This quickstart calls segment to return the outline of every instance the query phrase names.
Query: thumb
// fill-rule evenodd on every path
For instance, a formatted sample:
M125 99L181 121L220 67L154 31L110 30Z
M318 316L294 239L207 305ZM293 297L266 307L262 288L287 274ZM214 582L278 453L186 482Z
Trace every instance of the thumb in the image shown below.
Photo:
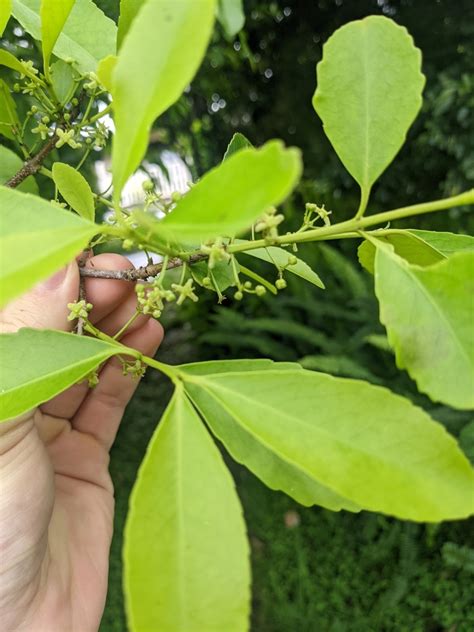
M72 261L69 265L61 269L51 277L40 283L23 295L9 304L0 314L0 329L3 333L15 331L22 327L31 327L41 329L49 329L70 330L71 324L67 319L69 311L66 305L77 300L79 292L79 271L76 261Z

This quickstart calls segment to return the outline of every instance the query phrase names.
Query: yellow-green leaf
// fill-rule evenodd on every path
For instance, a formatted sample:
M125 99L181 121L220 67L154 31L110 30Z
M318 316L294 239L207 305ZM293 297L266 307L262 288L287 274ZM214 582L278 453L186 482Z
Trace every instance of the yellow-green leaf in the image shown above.
M88 183L82 175L76 170L65 163L55 162L52 169L53 179L61 195L70 207L78 213L82 217L93 222L95 218L95 209L93 193Z
M138 12L145 3L145 0L120 0L120 13L118 23L117 45L117 49L120 49L124 38Z
M15 102L12 97L8 85L0 78L0 134L12 140L15 138L12 127L16 127L18 129L20 125L17 113Z
M72 60L81 73L95 72L99 61L106 56L116 52L116 40L117 28L114 22L104 14L102 10L91 0L76 0L62 31L57 39L53 49L54 55L66 61ZM42 35L40 12L41 6L41 0L13 0L13 14L27 32L35 39L41 41Z
M0 421L5 421L26 412L47 401L83 378L103 362L117 353L124 354L125 348L92 338L56 331L29 329L20 329L17 333L0 335L0 365L2 365L0 391Z
M463 409L474 408L474 338L473 334L474 312L474 251L459 252L440 262L424 268L410 264L390 250L390 246L382 244L377 246L375 265L375 291L380 304L380 320L386 326L389 342L395 352L398 367L405 369L416 382L419 390L435 401L440 401L453 407Z
M40 12L41 24L42 45L44 73L48 77L50 76L49 67L49 62L53 49L70 13L75 2L74 0L41 0Z
M348 23L337 30L323 47L323 58L317 68L317 87L313 101L314 108L323 121L324 130L343 164L361 187L361 212L365 209L372 185L392 161L405 141L406 134L421 106L422 100L421 96L425 80L421 70L421 54L405 28L382 16L370 16L360 20Z
M48 277L79 254L88 243L91 237L99 231L96 225L56 206L38 197L12 189L0 186L0 280L1 288L0 307L33 286L39 281Z
M211 428L234 457L247 466L268 485L301 499L324 504L309 484L313 482L336 497L372 511L377 511L403 519L425 521L465 518L474 512L474 471L454 439L442 426L409 401L385 389L362 381L335 377L302 369L275 370L271 368L247 371L240 362L240 371L189 375L182 373L186 388Z
M8 148L0 145L0 185L4 184L23 167L24 163L20 157ZM28 176L17 188L18 190L38 195L38 186L33 176Z
M215 0L154 0L145 4L133 21L122 44L113 76L113 93L116 131L113 144L113 176L115 201L119 199L125 182L139 164L147 147L152 122L176 101L193 78L203 58L211 33L214 20Z
M226 235L232 236L247 229L271 206L275 206L284 200L297 184L302 170L300 151L294 148L285 148L280 141L270 141L260 149L248 148L235 153L217 167L209 172L177 203L175 208L157 225L157 229L164 235L179 241L208 239Z
M248 629L250 572L248 547L241 507L230 475L219 452L180 386L168 407L149 445L132 493L125 534L124 554L126 607L130 632L160 631L176 632L244 632Z
M0 5L0 36L2 36L11 14L11 7L12 5L11 0L1 0Z

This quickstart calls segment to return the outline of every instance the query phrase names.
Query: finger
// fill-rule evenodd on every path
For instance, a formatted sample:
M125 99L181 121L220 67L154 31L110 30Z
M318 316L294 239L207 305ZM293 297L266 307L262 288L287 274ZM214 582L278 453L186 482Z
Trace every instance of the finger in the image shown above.
M73 261L50 278L38 284L29 291L10 303L2 312L0 316L0 327L3 332L13 332L22 327L31 327L41 329L57 329L66 331L71 328L71 324L67 319L69 311L66 305L77 300L79 289L79 273L77 263Z
M87 301L93 303L94 307L90 315L91 321L97 323L97 320L102 319L101 323L107 324L108 319L112 318L114 323L118 324L117 330L126 322L129 317L121 319L115 316L115 312L126 314L129 310L121 308L121 302L131 305L135 297L135 293L133 289L134 284L130 282L105 279L86 278L84 287ZM87 380L75 385L41 406L42 413L51 416L70 419L77 411L89 391ZM101 269L117 269L121 270L133 268L133 264L125 257L114 254L101 254L87 260L86 266ZM101 324L98 329L102 329Z
M96 326L103 332L113 337L118 332L119 332L123 325L129 321L132 316L136 313L137 303L137 298L135 292L133 292L127 296L116 309L100 321L96 323ZM142 327L146 323L150 316L140 314L127 329L127 334L131 333Z
M134 293L134 283L122 280L103 279L86 277L84 285L85 295L87 299L93 306L90 316L91 323L97 323L113 312L127 297ZM133 264L125 257L117 254L109 253L104 253L93 257L87 260L85 267L107 270L125 270L134 268Z
M73 429L92 435L108 450L113 443L125 408L137 387L139 380L134 380L129 376L124 376L122 372L122 365L118 359L112 359L105 366L101 373L97 387L88 394L72 421ZM163 330L161 324L151 318L139 329L125 336L121 342L127 346L137 349L142 353L150 356L154 355L163 337Z

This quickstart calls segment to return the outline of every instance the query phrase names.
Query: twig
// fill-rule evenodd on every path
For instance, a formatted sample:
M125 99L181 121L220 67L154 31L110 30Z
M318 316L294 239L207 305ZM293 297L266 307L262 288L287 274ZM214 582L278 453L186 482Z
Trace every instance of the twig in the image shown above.
M41 167L44 160L54 148L58 140L58 136L54 134L38 153L25 163L21 169L5 183L5 186L12 188L16 188L28 177L35 174Z
M83 270L86 263L88 259L93 253L91 249L89 249L82 252L81 256L78 258L77 262L79 269L79 271ZM81 274L79 281L79 300L83 300L87 301L86 293L85 288L85 279ZM83 335L84 331L84 326L85 322L83 318L79 317L76 327L76 331L77 335Z
M131 281L144 280L151 277L156 277L161 271L163 267L163 263L159 263L134 269L124 270L108 270L96 269L92 267L79 267L81 277L87 277ZM206 259L207 255L201 253L192 255L186 260L179 258L174 258L169 260L166 268L171 269L179 267L185 264L192 264Z

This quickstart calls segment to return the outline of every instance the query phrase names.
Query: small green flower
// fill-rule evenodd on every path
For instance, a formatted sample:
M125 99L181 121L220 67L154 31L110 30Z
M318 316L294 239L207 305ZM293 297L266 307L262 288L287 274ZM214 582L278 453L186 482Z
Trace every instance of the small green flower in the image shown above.
M36 127L31 130L33 134L39 134L42 140L46 140L50 131L48 126L41 122Z
M184 285L176 284L172 284L172 288L178 295L177 304L181 305L187 298L195 302L199 300L197 295L194 292L194 287L192 278L188 280Z
M72 148L75 149L82 147L82 144L74 140L75 132L72 128L71 130L65 131L60 128L56 129L56 135L58 136L58 140L56 143L56 148L59 148L66 144Z
M79 301L67 304L67 306L70 312L67 318L69 322L80 318L87 319L88 315L91 310L93 306L91 303L87 303L84 299Z

